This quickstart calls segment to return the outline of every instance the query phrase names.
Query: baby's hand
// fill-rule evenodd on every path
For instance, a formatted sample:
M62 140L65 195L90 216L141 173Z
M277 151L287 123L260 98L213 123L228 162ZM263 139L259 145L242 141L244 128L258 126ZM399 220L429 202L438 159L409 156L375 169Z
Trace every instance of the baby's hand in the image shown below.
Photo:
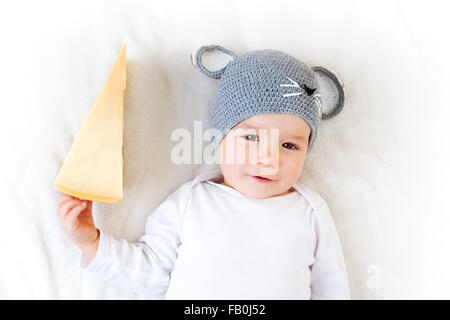
M58 199L56 206L58 220L63 230L68 236L90 260L96 255L99 238L99 232L95 226L92 215L92 201L86 200L82 200L76 197L64 194Z

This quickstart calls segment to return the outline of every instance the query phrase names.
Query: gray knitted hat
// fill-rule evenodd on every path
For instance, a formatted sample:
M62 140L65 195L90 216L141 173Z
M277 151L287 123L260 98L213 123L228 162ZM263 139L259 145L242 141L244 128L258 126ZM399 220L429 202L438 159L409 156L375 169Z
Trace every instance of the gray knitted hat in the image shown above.
M252 51L239 56L229 50L217 45L211 45L198 47L191 55L191 61L194 67L211 78L220 79L214 104L210 111L209 117L212 127L220 130L223 138L229 130L241 121L255 114L268 113L289 113L297 115L306 121L311 128L307 153L312 149L321 119L330 119L339 113L344 106L345 93L342 81L335 73L326 68L317 66L310 68L306 64L287 54L277 50L269 49Z

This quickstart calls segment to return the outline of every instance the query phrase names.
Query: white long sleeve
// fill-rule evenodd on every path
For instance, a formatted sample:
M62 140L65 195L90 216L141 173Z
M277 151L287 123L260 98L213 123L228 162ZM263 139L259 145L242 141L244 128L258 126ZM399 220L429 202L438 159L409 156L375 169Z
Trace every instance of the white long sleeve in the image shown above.
M314 226L316 237L316 246L314 262L311 268L311 299L350 299L350 291L348 285L347 275L344 258L338 235L326 201L322 203L315 213Z
M97 274L106 281L134 292L150 296L163 294L167 290L170 280L170 274L173 268L177 255L177 250L180 244L180 222L189 192L189 183L185 183L173 193L168 196L166 200L159 205L151 215L147 218L144 235L136 242L131 243L123 239L119 240L108 234L100 231L100 239L97 253L93 260L88 264L86 257L81 253L80 267L85 270Z

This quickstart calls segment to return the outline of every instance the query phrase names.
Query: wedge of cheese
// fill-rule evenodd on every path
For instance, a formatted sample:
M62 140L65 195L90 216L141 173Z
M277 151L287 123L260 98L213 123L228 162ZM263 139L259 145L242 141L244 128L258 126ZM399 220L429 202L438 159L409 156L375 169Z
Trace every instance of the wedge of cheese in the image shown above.
M126 45L124 45L110 73L104 86L90 111L84 120L54 183L54 187L61 192L80 198L99 202L120 203L123 197L123 156L122 152L123 142L124 114L124 95L126 87Z

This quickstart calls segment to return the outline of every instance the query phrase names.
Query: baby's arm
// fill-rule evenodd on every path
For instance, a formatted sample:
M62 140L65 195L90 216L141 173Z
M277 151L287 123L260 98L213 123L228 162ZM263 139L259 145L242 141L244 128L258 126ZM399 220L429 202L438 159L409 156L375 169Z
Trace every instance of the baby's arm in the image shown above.
M344 258L338 235L331 215L327 204L324 201L318 208L315 216L316 246L314 263L311 267L311 299L350 299L350 291L348 285L347 275Z
M186 184L180 187L163 202L156 209L147 219L144 235L136 242L129 242L123 239L118 239L98 229L98 249L92 258L87 250L82 250L80 265L84 270L94 273L110 283L137 293L148 295L160 294L166 291L168 287L171 273L174 266L178 248L181 243L179 231L181 219L188 191L188 185Z

